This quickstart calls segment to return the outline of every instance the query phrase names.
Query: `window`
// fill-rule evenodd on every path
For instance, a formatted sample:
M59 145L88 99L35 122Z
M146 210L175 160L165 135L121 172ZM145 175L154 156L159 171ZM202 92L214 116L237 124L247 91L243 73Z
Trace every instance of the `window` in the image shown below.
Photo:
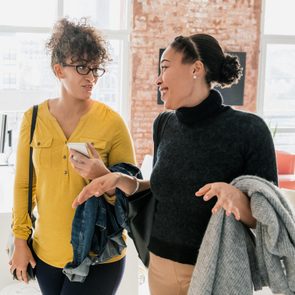
M258 109L263 115L275 135L274 140L276 148L285 151L295 152L295 74L294 70L295 66L295 19L292 14L295 8L295 2L291 0L283 0L279 1L273 0L265 0L263 4L263 13L261 45L260 78L259 104Z
M113 60L108 66L106 74L100 79L94 93L94 98L106 103L122 114L126 118L128 114L128 104L126 100L128 96L128 75L121 75L128 72L128 49L129 31L127 20L131 4L129 0L99 0L89 0L86 6L83 1L73 0L29 0L23 1L11 0L5 2L5 9L0 9L0 111L23 111L34 104L39 103L47 98L59 96L59 86L52 72L50 65L50 56L46 54L45 43L49 38L54 22L62 16L67 16L71 18L89 17L91 23L99 28L109 41L110 54Z
M129 44L129 29L127 23L131 0L88 0L85 6L85 1L71 0L10 0L1 3L0 18L0 113L7 113L7 122L5 138L4 153L0 153L0 174L9 181L4 182L8 184L0 187L1 198L0 203L0 212L10 212L12 205L12 195L15 155L19 125L24 111L33 105L41 102L48 98L58 97L59 93L59 84L50 67L50 56L46 54L45 44L51 33L53 25L57 19L66 16L73 18L89 17L92 24L98 27L107 39L109 43L110 54L113 60L106 69L106 74L99 80L92 97L109 105L127 119L129 105L126 101L128 96L128 66Z

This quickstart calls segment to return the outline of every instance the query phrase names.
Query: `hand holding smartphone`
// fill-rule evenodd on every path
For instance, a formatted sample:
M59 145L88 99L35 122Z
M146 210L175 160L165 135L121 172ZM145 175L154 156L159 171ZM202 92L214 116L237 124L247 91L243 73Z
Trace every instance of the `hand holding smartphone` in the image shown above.
M90 158L90 153L87 146L87 143L73 142L69 142L71 143L67 143L68 148L71 149L72 149L80 153L89 158Z

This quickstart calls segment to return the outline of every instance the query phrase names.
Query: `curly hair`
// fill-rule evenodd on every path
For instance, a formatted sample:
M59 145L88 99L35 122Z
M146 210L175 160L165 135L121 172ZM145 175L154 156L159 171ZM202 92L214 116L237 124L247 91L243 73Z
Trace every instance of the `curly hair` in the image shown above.
M81 62L84 64L92 63L97 63L100 67L104 68L107 62L111 61L107 51L107 44L100 32L94 27L89 25L86 18L82 18L78 21L76 23L66 18L61 18L54 26L52 34L46 45L48 52L51 53L51 66L53 70L54 64L66 64L66 59L71 58L71 62Z

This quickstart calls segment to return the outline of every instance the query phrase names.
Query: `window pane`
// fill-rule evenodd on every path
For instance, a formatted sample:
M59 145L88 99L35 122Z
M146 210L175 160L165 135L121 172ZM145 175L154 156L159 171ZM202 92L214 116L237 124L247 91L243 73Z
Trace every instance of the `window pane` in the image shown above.
M45 47L45 42L50 36L46 34L12 33L2 34L0 36L0 43L4 45L0 47L0 110L23 110L38 102L51 97L56 97L59 92L59 84L52 71L50 65L50 57L46 54ZM98 84L94 90L93 98L102 101L116 110L120 111L121 88L122 56L122 41L116 40L110 40L110 54L112 58L112 62L107 67L106 75L99 79Z
M274 137L274 141L276 149L288 152L295 153L295 134L290 132L285 132L287 133L276 133L276 135Z
M56 80L50 68L50 59L45 50L45 42L50 36L46 34L30 33L1 33L0 40L1 45L0 50L0 110L22 110L46 98L56 95Z
M282 44L268 44L266 51L266 65L264 105L264 114L266 119L279 128L288 127L295 127L295 118L294 114L295 106L295 99L294 95L295 91L295 74L294 70L295 66L295 45Z
M0 25L17 26L47 27L52 27L54 22L57 17L57 0L48 1L32 0L11 0L7 1L1 1L0 18Z
M107 29L111 30L126 29L126 24L127 4L128 0L98 0L88 0L86 6L84 1L78 0L64 0L64 15L77 18L86 17L90 17L92 22L100 29Z
M101 78L99 79L98 83L98 87L95 87L94 98L99 100L105 103L110 106L114 109L119 112L120 110L120 100L125 98L122 98L121 82L122 78L121 71L122 73L122 51L123 53L122 46L123 46L122 41L116 40L110 40L110 55L113 61L108 65L106 74Z
M295 35L295 20L294 16L295 6L295 0L265 0L265 13L264 30L264 34L292 35Z

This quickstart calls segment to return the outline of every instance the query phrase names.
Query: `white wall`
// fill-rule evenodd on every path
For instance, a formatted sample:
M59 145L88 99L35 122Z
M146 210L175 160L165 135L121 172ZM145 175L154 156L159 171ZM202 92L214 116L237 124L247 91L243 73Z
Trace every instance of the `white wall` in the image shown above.
M127 244L127 253L126 266L123 278L121 284L117 293L117 295L137 295L139 294L138 289L138 267L139 267L138 263L137 252L134 245L132 240L128 237Z
M10 230L11 220L11 213L0 213L0 234L1 232L0 244L0 290L8 284L12 283L13 281L11 275L9 271L9 267L8 262L9 262L8 257L6 250L7 240Z

